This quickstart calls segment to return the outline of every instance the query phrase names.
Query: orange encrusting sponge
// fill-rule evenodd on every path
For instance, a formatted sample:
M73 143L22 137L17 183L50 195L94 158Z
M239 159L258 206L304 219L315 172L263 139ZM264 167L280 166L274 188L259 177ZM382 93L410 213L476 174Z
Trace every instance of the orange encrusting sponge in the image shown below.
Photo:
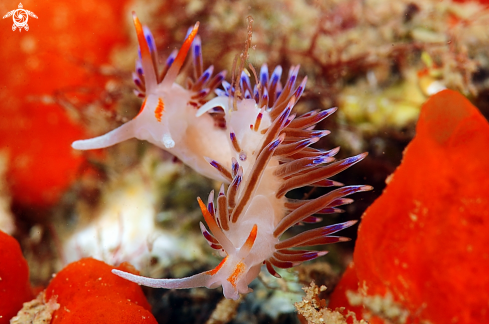
M29 281L29 272L27 263L23 256L18 242L12 237L1 231L0 232L0 324L8 324L11 318L15 316L22 307L23 303L29 301L34 298Z
M107 324L118 323L122 324L157 323L150 311L151 307L147 301L139 285L123 279L111 273L112 268L137 274L139 273L130 265L125 262L118 267L113 267L92 258L86 258L70 264L57 274L46 289L46 300L56 296L56 302L60 304L60 308L54 312L51 324L61 324L90 323Z
M406 323L428 322L433 323L489 323L489 124L476 108L459 93L449 90L445 90L429 98L423 107L418 123L416 136L406 149L402 163L392 176L384 192L363 215L354 254L354 268L360 284L350 285L354 290L372 296L390 293L399 307L409 313Z

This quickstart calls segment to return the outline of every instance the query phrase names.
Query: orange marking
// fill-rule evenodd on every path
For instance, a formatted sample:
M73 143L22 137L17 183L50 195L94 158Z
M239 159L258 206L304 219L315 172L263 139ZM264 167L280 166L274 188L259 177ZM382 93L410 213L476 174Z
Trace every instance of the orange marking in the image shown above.
M245 269L245 265L243 262L239 262L236 267L232 274L227 278L227 282L228 280L235 289L236 287L236 282L239 276L243 273Z
M250 233L242 248L247 248L245 249L251 250L252 247L255 241L257 234L257 225L255 224L250 232Z
M160 98L158 98L158 104L154 112L156 118L158 122L161 122L162 115L164 110L164 103L162 99Z
M147 97L146 97L143 102L139 112L136 117L140 115L143 111L145 107L147 99Z
M220 263L217 267L212 270L204 272L207 274L211 275L215 275L222 267L226 261L228 257L227 255Z

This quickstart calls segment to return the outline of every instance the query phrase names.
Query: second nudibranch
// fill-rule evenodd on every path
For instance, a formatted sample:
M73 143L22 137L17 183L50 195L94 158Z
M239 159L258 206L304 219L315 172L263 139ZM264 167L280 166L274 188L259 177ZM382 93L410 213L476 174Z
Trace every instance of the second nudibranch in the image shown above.
M283 232L300 223L316 223L321 219L314 214L328 214L341 211L335 207L353 202L347 195L362 191L371 190L371 186L346 186L328 179L365 158L366 153L338 161L333 158L339 149L324 151L309 147L330 131L313 130L318 123L333 113L336 109L310 112L296 118L292 111L306 84L306 78L296 87L296 81L299 67L291 67L285 86L280 83L282 69L278 66L269 78L267 65L263 65L257 83L253 88L247 75L243 72L236 88L223 81L224 90L216 90L218 96L202 106L196 115L203 116L210 110L224 115L229 153L228 160L206 159L229 184L226 190L222 185L216 199L214 192L210 193L207 204L198 199L208 229L201 222L201 231L211 247L219 252L225 258L215 269L181 279L153 279L114 270L115 274L142 285L159 288L177 289L199 287L215 288L222 285L225 297L235 299L251 290L248 286L258 275L263 264L272 275L280 277L274 268L289 268L323 255L328 252L305 250L304 248L349 240L347 238L330 235L357 223L353 221L312 229L280 241ZM304 186L341 187L312 200L294 200L284 197L288 191ZM223 142L214 144L222 146Z
M200 39L197 35L199 23L191 28L180 50L171 54L162 68L157 64L158 57L154 40L150 30L143 26L133 12L133 19L139 44L140 56L136 63L136 71L133 75L133 79L137 87L136 94L144 99L139 114L130 121L104 135L91 139L75 141L71 147L80 150L100 149L111 146L131 138L145 140L168 151L201 174L216 180L227 181L207 163L204 156L215 160L229 160L230 153L228 145L215 145L226 141L226 134L220 127L216 126L216 119L209 114L198 117L196 115L197 108L207 101L207 97L220 85L225 76L225 72L221 72L213 76L213 65L204 71ZM186 89L175 82L189 50L191 50L193 69L193 78L188 78Z

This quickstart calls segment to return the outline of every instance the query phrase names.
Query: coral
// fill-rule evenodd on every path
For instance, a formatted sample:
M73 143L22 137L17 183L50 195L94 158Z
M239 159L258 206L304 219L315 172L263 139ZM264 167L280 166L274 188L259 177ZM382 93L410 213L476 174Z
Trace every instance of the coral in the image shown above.
M232 63L234 56L241 48L240 39L246 39L245 17L251 15L255 21L253 40L255 45L249 56L252 63L266 61L271 65L293 62L300 62L314 82L320 97L334 97L335 89L352 78L371 72L381 85L393 74L390 65L400 68L402 74L406 67L416 65L421 68L419 50L427 50L440 65L440 77L446 85L466 92L479 90L470 78L479 65L487 66L488 51L487 46L488 38L484 28L487 23L488 13L484 6L471 2L462 4L449 1L417 1L406 0L391 2L380 0L361 1L357 0L344 1L338 0L324 2L294 1L287 0L274 2L260 1L232 3L222 0L207 4L198 0L179 0L173 15L163 14L172 10L170 1L163 1L152 7L140 8L145 14L144 21L152 21L151 25L157 28L158 45L176 43L179 36L185 33L183 26L188 26L200 19L203 29L201 35L212 35L212 40L204 45L204 51L216 55L209 57L220 69L226 68Z
M364 324L368 323L363 320L358 321L354 313L348 312L346 316L341 313L343 309L332 310L327 308L325 299L319 299L319 293L326 290L326 286L317 287L313 281L309 287L305 287L303 288L306 293L306 295L301 302L294 303L298 313L305 319L307 324L345 324L349 323L358 324Z
M30 287L27 262L23 257L19 244L15 239L1 231L0 232L0 319L0 324L7 324L12 317L21 309L23 303L33 298L33 294Z
M222 324L227 323L235 317L237 308L241 302L241 298L237 300L228 299L224 297L217 305L210 317L206 323L207 324Z
M46 289L46 299L49 300L56 295L60 308L53 313L52 324L71 323L157 323L150 311L150 306L139 286L112 275L111 270L114 268L98 260L87 258L69 265L56 275ZM131 265L125 263L120 265L117 269L137 273Z
M19 311L17 315L11 319L10 324L21 324L25 323L34 324L43 324L51 322L53 312L58 309L60 305L56 301L56 296L52 297L47 303L45 299L45 294L43 290L34 300L24 303L23 308Z
M489 321L487 302L489 298L489 255L487 251L489 223L489 151L483 148L489 147L489 124L473 105L458 93L448 89L431 97L423 106L417 128L417 135L407 148L401 165L387 181L388 185L382 195L365 213L363 217L354 254L354 268L360 284L351 284L350 304L358 303L358 297L362 298L368 316L374 314L378 317L404 323L416 323L424 320L433 323L484 323Z
M188 26L199 20L206 61L214 64L217 71L228 68L242 48L242 41L246 39L246 16L252 16L254 20L252 45L249 52L249 60L255 67L266 61L271 67L279 64L286 70L291 64L300 62L301 68L309 76L308 91L296 108L300 113L320 107L338 106L335 136L322 142L325 148L332 143L350 154L375 149L373 142L382 142L389 146L393 142L402 149L412 137L412 131L422 103L427 98L418 90L436 84L472 95L485 96L488 90L489 40L485 27L489 18L489 10L473 1L461 2L430 0L405 0L392 2L383 0L318 1L251 1L233 2L219 0L209 4L199 0L157 1L156 2L136 1L135 7L154 32L157 46L166 49L162 58L168 56L173 49L180 44ZM416 75L427 67L423 58L423 52L431 57L436 69L428 69L426 79ZM393 166L398 164L400 155L396 153L395 157L384 156ZM376 161L377 173L384 161Z

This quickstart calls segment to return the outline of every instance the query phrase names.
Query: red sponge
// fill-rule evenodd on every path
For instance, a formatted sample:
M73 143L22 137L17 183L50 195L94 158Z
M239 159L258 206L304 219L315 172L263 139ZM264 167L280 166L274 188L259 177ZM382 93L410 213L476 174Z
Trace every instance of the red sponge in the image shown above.
M22 308L22 304L33 299L33 294L29 282L29 274L27 262L23 257L19 244L15 239L0 230L0 318L0 324L8 324L11 318L16 315L18 311Z
M157 323L150 311L150 307L140 287L136 284L123 279L111 273L113 267L92 258L86 258L69 265L57 274L46 289L46 301L54 297L60 305L59 309L54 312L52 324L96 323L100 324L109 323L131 324L144 323ZM138 273L130 264L122 264L114 269L138 274Z
M475 107L459 93L446 90L431 97L423 107L418 123L416 136L407 148L402 163L392 176L385 191L363 215L354 254L355 268L361 290L371 296L390 293L401 308L410 312L406 323L489 323L489 124Z

